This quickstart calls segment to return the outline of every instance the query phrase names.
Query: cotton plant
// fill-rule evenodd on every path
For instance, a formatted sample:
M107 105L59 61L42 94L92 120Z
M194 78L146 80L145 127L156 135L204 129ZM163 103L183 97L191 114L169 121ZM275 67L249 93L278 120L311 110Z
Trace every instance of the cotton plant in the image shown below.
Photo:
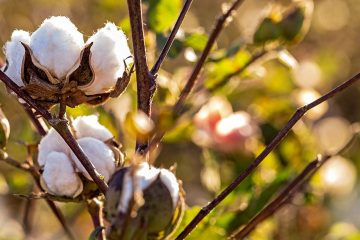
M84 183L93 181L87 172L70 148L54 129L50 129L46 136L39 143L38 163L41 169L43 169L41 181L44 188L52 195L74 198L80 195L83 191ZM94 115L88 116L81 116L75 119L73 123L73 127L74 135L78 143L82 148L89 159L96 169L106 182L110 179L111 175L115 172L116 168L123 164L124 156L114 144L113 136L109 130L98 122L98 117Z
M81 103L98 104L103 102L110 97L115 97L121 94L126 87L130 78L127 66L132 58L125 34L115 24L108 22L85 42L83 35L67 17L57 16L44 20L40 27L31 34L22 30L16 30L12 33L11 40L5 44L4 50L7 61L4 71L18 86L23 88L28 94L40 104L49 108L58 102L73 107Z
M128 239L137 239L138 236L142 236L142 239L167 239L175 229L181 218L184 202L184 195L180 181L176 177L173 172L167 169L154 167L145 162L121 169L114 174L109 183L109 190L106 195L105 208L106 217L110 224L107 234L108 239L119 239L124 236ZM129 217L134 210L137 209L135 217Z

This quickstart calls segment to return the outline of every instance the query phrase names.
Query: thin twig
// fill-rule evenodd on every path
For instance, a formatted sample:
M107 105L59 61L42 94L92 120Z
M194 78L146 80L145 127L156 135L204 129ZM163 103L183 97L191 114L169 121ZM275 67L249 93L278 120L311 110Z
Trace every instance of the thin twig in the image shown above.
M42 137L46 135L47 131L47 127L41 122L40 121L35 115L30 107L26 104L22 104L27 114L34 126L37 130L37 131Z
M148 67L146 55L146 51L144 37L143 21L142 16L141 0L127 0L131 27L133 45L135 66L136 70L137 88L137 96L138 110L143 111L146 115L150 116L151 112L151 104L152 96L155 90L156 86L154 78L150 73ZM136 150L138 153L142 153L142 149L147 148L148 141L145 142L137 140L136 146Z
M252 55L250 59L240 68L233 72L228 74L225 76L219 81L212 86L207 89L210 92L214 92L214 91L228 83L230 79L243 73L249 66L262 57L269 52L265 50L263 50L259 52Z
M40 106L25 92L14 82L2 71L0 69L0 80L5 83L6 86L12 91L20 98L24 100L30 107L34 109L47 121L48 121L51 126L63 137L65 142L67 143L89 174L90 176L97 185L102 193L105 193L107 189L107 184L101 179L99 174L96 171L93 165L86 156L81 148L71 133L68 128L67 121L55 118L44 108Z
M279 195L272 201L262 210L244 227L239 231L233 234L230 238L233 239L243 239L249 235L258 225L266 219L271 216L280 209L291 200L296 193L302 189L305 184L309 182L313 175L331 158L336 155L340 154L350 146L355 138L355 134L342 148L335 153L323 156L319 155L316 159L309 163L299 175L289 183L287 187L279 193Z
M40 183L40 174L38 170L33 166L32 166L27 163L22 163L11 158L6 154L8 153L1 152L0 162L1 161L3 161L8 164L14 167L25 171L30 173L32 176L37 186L41 189L42 189L42 187ZM76 239L68 226L67 227L66 221L63 215L60 210L55 204L54 202L48 199L46 199L46 201L48 205L62 226L69 239L74 240Z
M103 209L102 202L95 198L90 201L87 202L87 205L88 211L92 219L93 225L94 225L94 229L103 228L99 234L98 236L98 240L105 240L106 238L104 226L103 216L102 209Z
M157 73L159 70L171 47L173 43L177 33L193 1L194 0L186 0L186 1L180 13L172 30L168 38L166 43L163 48L156 62L152 68L150 74L151 72L152 76L156 77Z
M198 76L204 65L213 46L228 20L229 20L234 11L239 7L244 0L235 0L227 11L218 18L214 28L200 57L194 68L192 73L185 86L181 92L179 98L174 107L176 113L180 112L186 99L192 90L197 80Z
M207 205L200 210L200 211L194 218L185 228L176 239L184 239L197 225L201 220L205 217L234 190L245 178L249 176L264 159L271 153L273 149L279 145L284 138L290 131L292 128L300 119L306 112L322 103L327 100L331 98L335 95L341 92L356 82L360 79L360 73L359 73L353 77L330 91L324 95L309 104L302 107L298 109L282 129L278 133L275 137L270 143L250 165L227 187L215 198Z

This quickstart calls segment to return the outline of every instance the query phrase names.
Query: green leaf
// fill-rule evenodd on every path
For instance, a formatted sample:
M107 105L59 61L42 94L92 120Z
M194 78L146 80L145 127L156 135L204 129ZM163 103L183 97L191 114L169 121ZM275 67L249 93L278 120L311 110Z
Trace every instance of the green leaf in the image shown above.
M255 44L263 44L270 41L278 40L282 35L282 30L280 25L272 19L267 17L260 24L254 35L254 39L253 40Z
M170 58L175 58L181 53L184 48L184 43L179 39L174 39L174 41L169 51L168 56ZM157 47L160 52L166 43L167 39L163 34L162 34L157 34L156 37Z
M193 33L186 36L184 42L185 45L192 48L196 51L202 52L205 47L208 40L208 36L206 34L200 33Z
M179 0L149 0L148 21L150 29L156 32L157 33L162 33L167 31L172 27L174 23L177 18L181 8L181 1Z

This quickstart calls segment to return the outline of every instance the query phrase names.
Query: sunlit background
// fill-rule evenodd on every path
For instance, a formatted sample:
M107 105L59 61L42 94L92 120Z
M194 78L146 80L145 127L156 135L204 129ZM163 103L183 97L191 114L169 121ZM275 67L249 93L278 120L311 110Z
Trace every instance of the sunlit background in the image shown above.
M239 174L275 135L297 108L312 101L359 71L360 61L360 6L357 0L316 0L310 31L302 42L285 50L267 54L241 74L234 77L224 86L212 93L218 97L210 99L209 93L198 91L187 105L194 108L183 117L178 125L165 136L165 142L157 154L156 165L169 167L177 163L177 176L182 179L186 194L186 201L190 209L185 215L190 217L203 205L207 203ZM359 86L355 85L342 94L310 111L294 128L287 138L239 188L206 221L208 225L201 225L189 239L222 239L247 222L289 180L319 154L333 154L343 147L359 129L360 113ZM360 145L355 141L342 155L331 158L312 179L308 186L280 211L260 225L252 235L252 239L360 239L360 193L358 173L360 169ZM85 36L89 36L108 21L116 22L129 36L130 29L125 0L66 0L62 1L28 0L0 0L0 46L8 41L14 28L33 32L46 17L58 15L68 16ZM195 0L170 54L158 76L159 87L155 98L154 115L159 119L166 110L165 105L173 104L199 55L206 37L226 1L222 0ZM31 176L0 162L0 239L66 239L59 224L43 200L31 201L30 226L23 227L26 206L29 202L13 194L30 194L34 190ZM254 1L246 0L234 18L221 35L209 62L199 80L210 86L229 73L242 66L250 56L252 37L259 22L275 7L269 3L290 4L287 0L269 1L262 0ZM128 156L133 154L135 141L134 134L128 130L125 119L136 109L135 78L121 98L108 101L103 107L82 106L68 111L73 116L98 112L101 120L122 143ZM39 137L16 100L8 94L2 84L0 93L1 105L11 124L11 137L6 151L15 159L24 160L26 156L25 143L38 143ZM58 203L79 240L86 239L94 228L83 204L73 203ZM149 61L153 64L166 35L147 28L146 37ZM151 131L154 125L132 116L143 131ZM181 39L193 33L198 35L192 43L182 43ZM226 56L226 49L234 49L232 55ZM234 135L231 130L244 127ZM245 139L247 134L253 136L253 140ZM219 119L225 122L215 126ZM159 2L163 1L149 0L144 2ZM182 3L175 0L180 8ZM145 12L149 5L144 4Z

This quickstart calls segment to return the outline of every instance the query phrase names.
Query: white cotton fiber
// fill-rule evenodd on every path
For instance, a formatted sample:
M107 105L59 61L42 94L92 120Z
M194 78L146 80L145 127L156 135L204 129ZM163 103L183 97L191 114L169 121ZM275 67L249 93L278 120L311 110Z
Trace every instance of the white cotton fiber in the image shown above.
M18 86L24 86L24 84L21 78L21 72L22 64L25 52L24 48L21 43L22 42L26 44L29 44L30 40L30 36L28 32L21 30L16 30L12 32L11 41L6 42L6 43L4 47L4 53L5 53L8 64L6 72L7 76L11 78Z
M70 160L65 153L58 152L52 152L47 156L47 160L42 175L42 179L45 185L46 190L51 194L59 196L76 197L81 193L83 189L83 185L81 180L75 171L73 166Z
M112 23L107 23L104 27L100 29L92 36L88 39L87 44L92 42L93 44L91 48L91 60L90 62L95 74L94 82L90 85L83 89L87 95L102 93L111 91L117 82L117 79L123 76L125 69L124 60L130 56L131 56L130 50L128 46L126 37L122 30L118 29L116 25Z
M38 154L38 163L40 167L44 166L48 158L48 154L49 154L54 151L59 152L61 152L65 154L69 154L70 150L70 149L66 143L62 138L56 131L55 129L51 128L44 138L43 137L39 144L38 149L39 153Z
M83 35L79 32L74 24L67 17L61 16L56 16L44 20L40 27L32 34L30 42L30 47L36 59L38 60L40 64L47 68L53 76L59 79L64 79L66 75L70 70L79 58L84 45Z
M97 139L101 141L105 141L110 139L114 137L113 136L109 130L98 122L98 116L94 115L90 115L88 116L82 116L78 117L73 121L73 125L76 132L76 137L79 139L85 137L92 137Z
M107 182L115 171L116 166L115 161L114 153L106 144L99 140L91 137L87 137L76 140L83 150L86 155L95 167L98 173L104 176L104 180ZM70 155L79 172L83 173L84 176L90 180L92 180L90 176L86 170L78 159L72 151Z

